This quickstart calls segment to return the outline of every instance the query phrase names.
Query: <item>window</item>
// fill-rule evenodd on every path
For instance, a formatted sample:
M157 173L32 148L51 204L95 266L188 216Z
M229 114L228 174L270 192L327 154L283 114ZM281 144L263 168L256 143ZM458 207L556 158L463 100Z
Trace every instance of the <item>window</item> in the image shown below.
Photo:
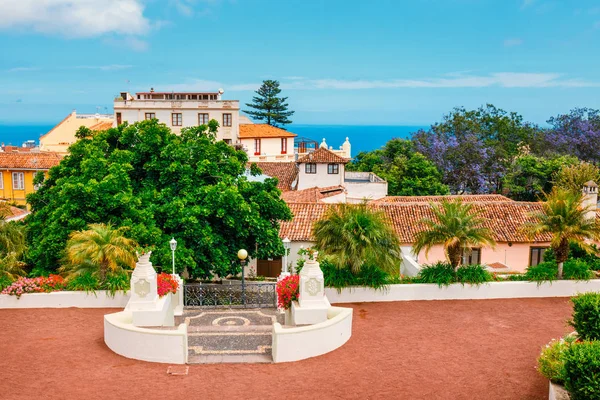
M182 126L182 113L172 113L172 126Z
M226 127L231 127L232 125L232 114L230 113L227 113L223 114L223 126Z
M118 112L117 111L116 116L117 125L120 125L122 122L122 116L120 112Z
M226 144L231 145L232 143L232 139L223 139L223 140Z
M254 155L260 155L261 153L261 139L254 139Z
M529 265L531 266L535 266L543 262L543 260L544 254L547 249L546 247L530 247L530 260Z
M207 113L199 113L198 116L198 125L207 125L209 121L209 114Z
M156 118L156 114L154 113L145 113L145 120L149 120L154 119Z
M328 174L339 174L339 164L337 164L331 163L333 164L328 164Z
M305 166L305 173L308 174L316 174L316 169L317 171L316 164L314 163L307 163Z
M13 184L13 189L16 190L24 190L24 173L22 172L15 172L12 174Z
M281 141L281 154L286 154L287 152L287 138L282 138Z
M463 260L462 260L464 265L473 265L480 264L481 262L481 248L473 248L469 249L465 249L463 252Z
M4 180L3 179L3 174L4 173L0 172L0 189L4 189L3 184Z

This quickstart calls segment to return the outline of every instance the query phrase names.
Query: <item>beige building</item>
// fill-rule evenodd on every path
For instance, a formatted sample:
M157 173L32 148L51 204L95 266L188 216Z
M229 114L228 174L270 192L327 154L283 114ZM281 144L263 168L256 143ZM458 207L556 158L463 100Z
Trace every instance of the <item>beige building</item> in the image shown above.
M75 135L78 129L82 126L95 130L106 130L112 126L114 120L112 115L92 114L77 114L75 110L65 118L47 133L40 137L40 151L49 152L55 152L64 154L68 152L68 147L77 140Z
M213 119L217 120L220 126L217 135L217 140L223 140L230 144L237 143L239 139L239 100L222 100L223 91L215 92L156 92L152 89L148 92L140 92L133 95L127 92L122 92L119 97L114 100L114 119L116 125L126 122L131 124L136 122L155 118L160 122L165 124L175 133L180 133L182 128L203 125Z
M287 162L295 160L294 139L297 135L280 128L274 127L267 124L256 124L248 123L239 125L239 139L244 149L247 153L250 162Z

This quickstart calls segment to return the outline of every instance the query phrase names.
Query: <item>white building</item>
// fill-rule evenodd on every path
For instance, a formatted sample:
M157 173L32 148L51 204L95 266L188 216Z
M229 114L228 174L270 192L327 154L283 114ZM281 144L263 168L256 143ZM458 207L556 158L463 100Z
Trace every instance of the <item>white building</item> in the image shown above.
M155 92L152 88L149 92L139 92L133 96L127 92L122 92L119 97L114 100L114 112L116 125L126 122L131 123L155 118L167 125L174 133L179 133L182 128L203 125L213 119L217 120L220 126L217 133L217 138L231 144L239 142L239 100L222 100L223 91L215 92Z
M295 161L294 139L297 135L280 128L265 124L244 123L239 125L239 139L247 153L249 161L254 162L284 162Z

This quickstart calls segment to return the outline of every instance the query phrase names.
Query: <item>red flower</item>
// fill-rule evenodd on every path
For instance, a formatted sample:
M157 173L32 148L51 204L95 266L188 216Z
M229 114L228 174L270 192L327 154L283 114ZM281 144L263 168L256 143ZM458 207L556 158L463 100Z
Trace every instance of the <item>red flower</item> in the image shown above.
M290 308L293 301L298 301L299 297L299 282L300 278L299 275L291 275L280 280L277 284L276 290L278 297L278 307L286 310Z
M158 296L162 297L169 293L175 294L180 286L177 281L172 275L165 273L160 273L157 278L157 286Z

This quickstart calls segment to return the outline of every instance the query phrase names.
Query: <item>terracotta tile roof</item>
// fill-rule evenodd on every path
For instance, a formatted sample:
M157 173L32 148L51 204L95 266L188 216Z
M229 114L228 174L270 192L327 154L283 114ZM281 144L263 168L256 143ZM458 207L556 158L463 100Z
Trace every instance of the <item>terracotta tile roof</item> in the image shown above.
M510 269L508 266L500 262L495 262L491 264L489 264L489 266L490 268L495 269Z
M482 195L456 195L434 196L389 196L373 201L373 203L418 203L439 202L445 199L451 200L460 199L464 202L474 202L479 201L496 202L500 201L513 202L513 200L507 197L497 194L486 194Z
M17 207L11 206L9 206L9 212L4 215L5 220L8 221L15 221L20 220L24 218L28 215L30 214L30 212L26 210Z
M331 151L323 147L319 147L318 149L302 157L297 160L298 163L342 163L344 164L349 162L350 160L339 156Z
M37 152L33 153L0 153L0 169L41 169L46 170L59 164L62 158L60 154L52 152Z
M303 203L318 202L322 199L344 193L346 189L342 186L332 186L330 187L320 188L316 187L295 191L288 191L282 194L282 199L287 202L301 202Z
M103 121L89 127L90 130L95 131L105 131L113 127L113 122L111 121Z
M481 212L480 216L485 220L485 226L491 229L497 242L530 242L520 229L525 222L533 220L531 214L542 210L541 203L527 202L491 202L473 202L473 209ZM433 218L431 207L428 203L407 203L377 204L373 203L369 206L384 211L402 243L413 243L416 234L425 228L420 222L423 218ZM325 212L332 205L324 203L288 203L294 217L292 221L282 222L280 235L296 241L310 241L312 236L312 226ZM550 240L549 235L541 235L535 238L539 242L546 242Z
M15 146L9 145L5 145L7 146L3 146L2 149L5 152L31 152L33 148L29 147Z
M298 170L295 162L256 162L255 164L261 169L263 174L274 178L278 178L278 188L283 192L293 190L292 185L296 179L298 174ZM249 168L252 163L249 163L248 166Z
M297 135L280 128L274 127L270 125L266 124L239 124L239 138L277 138L292 137L296 137Z

